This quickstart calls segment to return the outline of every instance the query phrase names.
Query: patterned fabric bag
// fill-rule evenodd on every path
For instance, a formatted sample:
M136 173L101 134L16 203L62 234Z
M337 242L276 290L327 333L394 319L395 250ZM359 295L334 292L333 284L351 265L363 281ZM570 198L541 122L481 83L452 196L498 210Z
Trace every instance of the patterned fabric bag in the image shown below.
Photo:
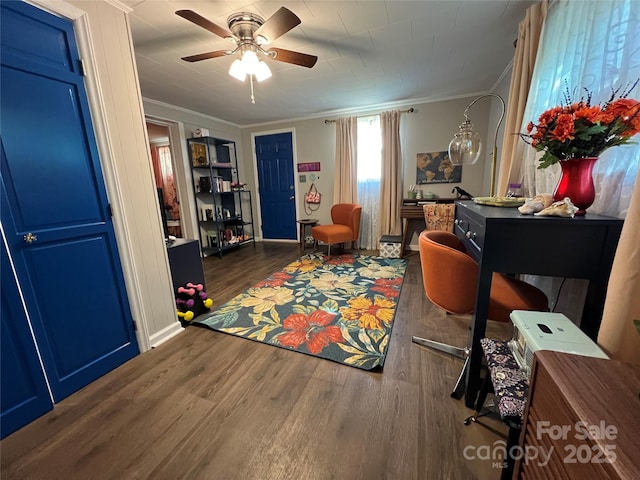
M320 204L321 200L321 195L318 191L314 183L312 183L308 192L306 193L305 198L305 203L312 204Z

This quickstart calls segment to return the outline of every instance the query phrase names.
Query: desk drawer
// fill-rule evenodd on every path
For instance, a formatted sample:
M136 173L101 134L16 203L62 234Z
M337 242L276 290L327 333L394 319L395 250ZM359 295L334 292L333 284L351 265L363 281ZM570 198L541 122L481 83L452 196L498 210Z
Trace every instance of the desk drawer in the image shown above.
M485 234L485 225L472 216L468 215L464 208L456 208L456 217L454 223L454 232L463 242L468 252L475 260L479 262L484 242Z

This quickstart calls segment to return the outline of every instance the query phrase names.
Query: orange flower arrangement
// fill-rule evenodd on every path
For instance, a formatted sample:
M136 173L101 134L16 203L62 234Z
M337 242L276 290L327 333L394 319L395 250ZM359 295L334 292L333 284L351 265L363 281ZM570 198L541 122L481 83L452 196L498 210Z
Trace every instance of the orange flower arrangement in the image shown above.
M625 90L618 96L619 88L613 91L609 100L601 105L591 105L592 93L585 89L587 96L576 103L572 101L567 87L565 94L565 103L547 110L540 115L537 124L529 122L526 133L519 135L537 151L544 151L538 169L546 168L560 161L573 158L597 157L608 148L619 145L634 143L629 139L640 132L640 101L626 98L639 82L637 81L630 87Z

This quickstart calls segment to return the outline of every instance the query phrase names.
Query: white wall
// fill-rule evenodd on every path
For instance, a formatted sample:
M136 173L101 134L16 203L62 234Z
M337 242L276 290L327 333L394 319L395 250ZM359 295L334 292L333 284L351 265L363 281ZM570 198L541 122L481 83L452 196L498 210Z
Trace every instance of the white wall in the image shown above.
M106 2L88 2L76 0L69 2L33 2L59 15L73 20L80 52L87 69L86 86L108 195L114 214L114 224L127 291L134 319L138 327L138 344L143 351L182 330L176 316L171 281L154 183L143 111L126 10Z
M245 177L251 189L255 191L257 180L253 174L253 165L255 161L254 145L252 143L253 136L263 135L286 130L293 131L294 143L294 163L320 162L320 172L305 172L307 182L303 183L299 182L300 175L294 167L294 172L298 218L307 218L311 217L319 219L321 223L330 223L330 208L332 204L333 190L333 176L335 160L335 128L333 124L326 125L322 118L277 123L242 129L242 141L245 154L244 163L251 168L244 171L252 173ZM318 209L310 215L305 213L303 199L311 184L310 176L313 173L317 178L314 182L318 190L322 195L322 201ZM256 224L256 232L260 232L260 226Z

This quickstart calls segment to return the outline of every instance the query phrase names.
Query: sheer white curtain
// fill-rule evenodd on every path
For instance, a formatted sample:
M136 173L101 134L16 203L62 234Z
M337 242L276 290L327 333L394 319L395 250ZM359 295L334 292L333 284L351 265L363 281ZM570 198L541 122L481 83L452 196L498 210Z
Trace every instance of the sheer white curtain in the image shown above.
M583 87L593 93L592 103L597 104L606 101L614 89L632 84L640 77L640 2L629 0L614 0L610 1L583 1L579 2L559 1L550 9L544 26L521 131L525 131L526 124L530 121L536 121L540 114L547 109L559 105L563 98L564 89L567 84L574 99L578 99L585 94ZM593 175L596 188L596 199L589 212L622 217L626 215L635 181L640 165L640 145L612 147L601 155L594 169ZM559 179L560 169L558 164L543 170L537 169L537 158L535 150L520 140L520 148L524 158L522 175L525 194L552 193ZM640 98L640 87L636 87L630 97L636 99Z
M608 100L614 88L623 88L640 78L640 2L629 0L591 1L559 1L549 9L545 22L522 125L520 131L524 132L528 121L536 121L541 113L547 109L560 104L565 86L569 86L573 98L578 99L585 94L583 87L593 93L592 103L597 104ZM596 191L596 200L588 212L625 218L629 207L634 184L640 168L640 145L615 146L603 153L596 164L593 174ZM562 288L562 280L527 276L526 280L544 289L552 302L551 307L577 321L581 314L580 310L586 290L586 281L570 280ZM520 139L519 151L523 158L521 176L525 195L530 196L540 193L552 193L559 179L560 169L557 164L545 169L537 169L537 160L541 155ZM640 98L640 88L636 87L629 97L636 99ZM563 292L555 306L554 301L561 287Z
M358 145L357 150L357 201L362 207L360 234L360 247L366 250L378 249L378 231L380 191L382 168L382 142L380 122L379 116L358 117L357 136Z

